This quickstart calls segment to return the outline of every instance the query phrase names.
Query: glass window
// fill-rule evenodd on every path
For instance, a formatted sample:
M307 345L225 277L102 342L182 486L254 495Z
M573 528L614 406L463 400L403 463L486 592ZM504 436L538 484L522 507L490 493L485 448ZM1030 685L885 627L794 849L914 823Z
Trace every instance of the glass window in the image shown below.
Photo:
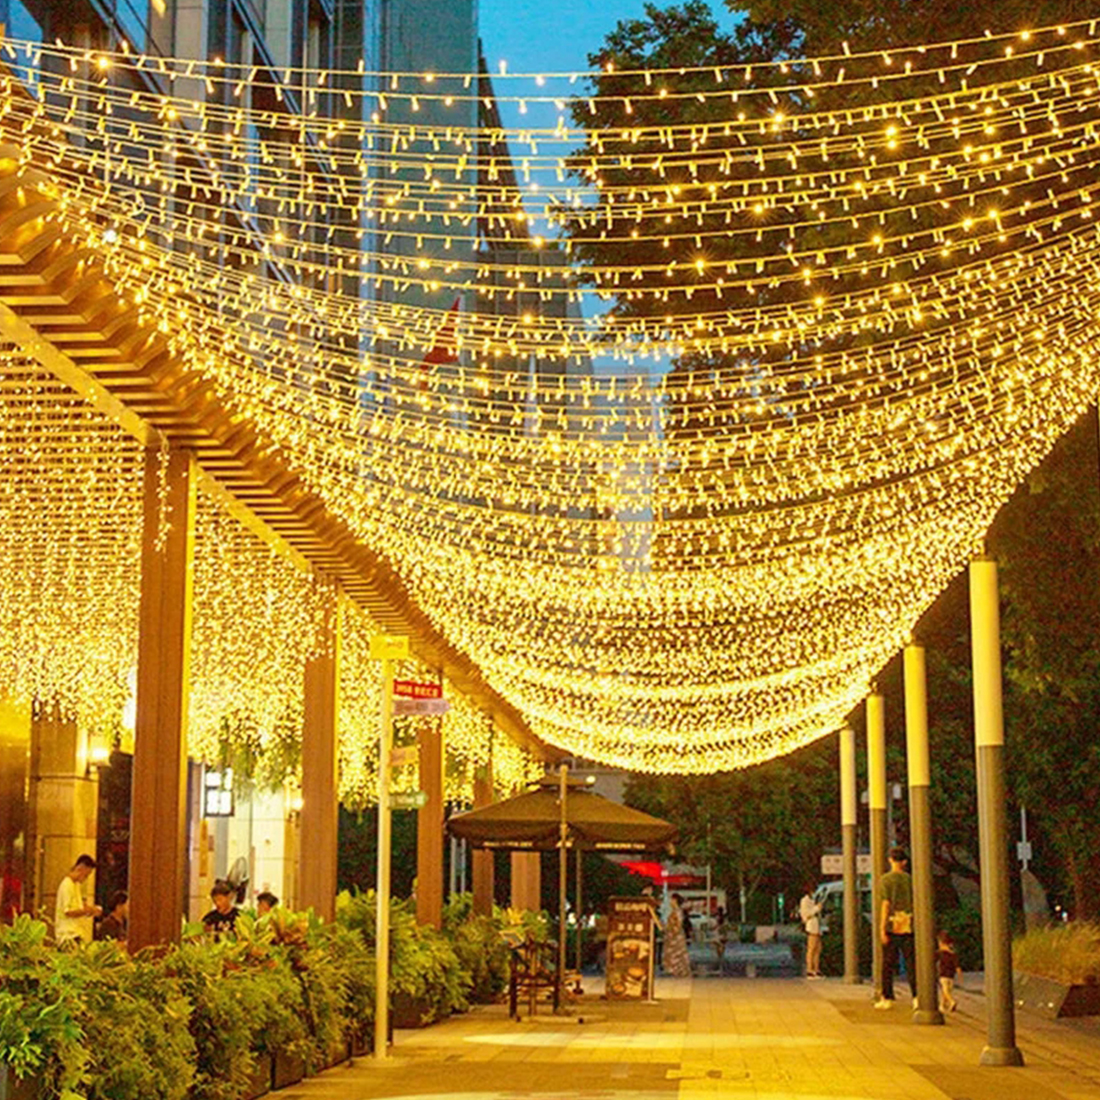
M39 42L43 40L42 27L21 0L7 0L7 3L0 2L0 13L6 26L6 35L14 40Z

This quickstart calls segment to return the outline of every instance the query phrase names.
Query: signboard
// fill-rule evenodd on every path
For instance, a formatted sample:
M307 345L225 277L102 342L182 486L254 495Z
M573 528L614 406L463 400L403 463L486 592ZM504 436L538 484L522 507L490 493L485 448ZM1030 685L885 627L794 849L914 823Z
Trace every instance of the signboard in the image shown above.
M655 905L652 899L634 897L610 897L608 904L608 924L606 970L606 995L608 999L652 999L654 986L655 941Z
M821 856L821 873L827 875L843 875L843 858L842 854L829 853ZM872 874L872 863L870 854L866 853L857 854L856 865L857 874Z
M390 758L391 767L395 768L409 766L418 763L419 755L419 750L418 746L414 744L391 749Z
M443 716L449 709L449 702L441 698L413 698L398 696L393 699L393 713L395 717L422 716Z
M443 694L442 684L437 683L421 682L406 680L395 680L393 686L395 696L419 699L441 699Z
M370 658L376 660L399 660L409 658L409 640L407 636L378 634L372 636L370 640Z
M390 795L389 803L392 810L409 810L422 808L427 802L427 793L419 790L408 792L397 792Z

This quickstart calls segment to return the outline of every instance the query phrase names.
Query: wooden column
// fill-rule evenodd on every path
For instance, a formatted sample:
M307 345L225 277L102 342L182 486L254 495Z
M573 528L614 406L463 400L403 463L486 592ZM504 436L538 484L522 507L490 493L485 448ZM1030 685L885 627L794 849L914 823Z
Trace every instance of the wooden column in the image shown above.
M428 798L417 814L417 920L421 924L442 928L444 833L444 754L442 721L422 722L418 735L419 786Z
M511 886L510 903L513 908L538 912L541 908L541 855L537 852L512 852L511 857Z
M337 793L340 638L340 619L338 593L334 590L326 608L318 654L306 663L304 685L304 713L302 767L302 801L300 843L298 859L298 905L302 908L312 907L325 921L334 921L337 884L338 799Z
M473 912L491 916L494 896L494 852L490 850L476 850L472 852L471 869ZM475 776L473 796L473 808L477 809L490 805L493 801L492 763L491 758L486 764L479 768Z
M145 461L142 565L128 894L130 898L129 946L132 951L177 940L180 934L186 886L186 741L189 686L196 470L190 451L147 449Z

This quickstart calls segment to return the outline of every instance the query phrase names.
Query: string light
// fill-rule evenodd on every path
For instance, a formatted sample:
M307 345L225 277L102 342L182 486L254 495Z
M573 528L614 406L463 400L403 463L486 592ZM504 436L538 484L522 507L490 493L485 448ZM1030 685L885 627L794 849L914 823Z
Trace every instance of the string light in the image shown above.
M1095 21L1016 34L768 64L493 78L529 125L478 129L475 110L492 92L477 74L349 73L239 66L5 42L16 75L0 78L0 131L28 162L20 177L55 202L42 216L71 247L90 249L143 321L165 332L182 364L212 382L275 442L311 490L400 573L417 603L545 740L577 754L641 770L704 772L754 763L835 730L986 530L999 505L1096 394L1100 267L1095 170L1100 151L1100 75ZM341 788L348 804L366 804L374 788L372 727L381 689L365 655L371 624L348 604L341 714ZM448 715L448 794L465 798L488 756L501 783L522 783L533 764L462 701ZM301 703L255 695L243 680L226 688L261 743L282 746ZM261 558L237 571L299 607L298 636L307 637L312 596ZM293 678L303 653L271 653L272 670ZM239 534L209 528L207 544L233 555ZM592 371L592 358L615 357L624 369ZM678 369L632 369L673 358Z

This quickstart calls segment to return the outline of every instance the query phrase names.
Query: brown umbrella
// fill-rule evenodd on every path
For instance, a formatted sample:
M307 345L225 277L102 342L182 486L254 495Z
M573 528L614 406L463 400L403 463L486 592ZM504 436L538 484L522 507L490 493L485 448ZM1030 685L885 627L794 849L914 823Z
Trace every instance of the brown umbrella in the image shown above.
M562 808L558 777L549 777L539 788L491 805L452 816L447 823L447 831L478 848L526 851L555 850L561 846ZM618 852L648 852L668 849L677 836L677 828L668 822L598 795L583 785L570 782L565 799L565 824L567 828L567 847L583 850Z
M678 831L673 824L595 794L579 781L569 780L565 764L557 777L545 776L538 788L491 805L455 815L447 821L447 831L478 848L524 851L559 850L559 972L565 972L565 935L566 849L625 852L670 850Z

